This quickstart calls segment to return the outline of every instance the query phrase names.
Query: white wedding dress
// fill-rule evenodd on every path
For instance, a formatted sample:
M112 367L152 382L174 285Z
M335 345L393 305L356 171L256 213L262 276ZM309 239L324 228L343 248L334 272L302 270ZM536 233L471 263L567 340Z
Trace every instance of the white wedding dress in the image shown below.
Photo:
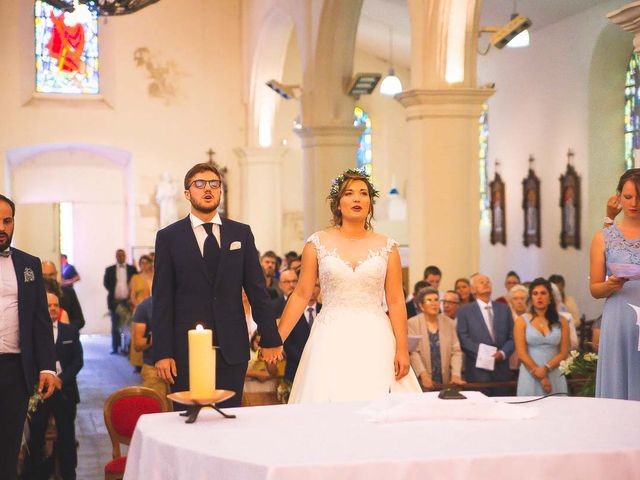
M340 257L336 248L328 250L321 242L317 232L306 240L314 245L317 253L319 277L322 296L322 309L315 320L300 361L289 398L289 403L327 402L377 399L391 392L422 392L413 370L397 382L394 373L395 339L390 321L383 308L383 298L388 256L396 242L390 238L381 248L368 250L368 256L353 266Z

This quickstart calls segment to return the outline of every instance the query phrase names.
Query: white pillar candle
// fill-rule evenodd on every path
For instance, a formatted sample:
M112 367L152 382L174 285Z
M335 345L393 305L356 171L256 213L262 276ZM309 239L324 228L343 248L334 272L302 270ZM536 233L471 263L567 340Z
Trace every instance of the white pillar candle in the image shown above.
M215 351L213 348L213 332L209 329L204 329L202 325L197 325L196 328L188 331L189 354L189 385L191 398L198 399L202 399L211 398L215 389L215 372L216 368L215 359Z

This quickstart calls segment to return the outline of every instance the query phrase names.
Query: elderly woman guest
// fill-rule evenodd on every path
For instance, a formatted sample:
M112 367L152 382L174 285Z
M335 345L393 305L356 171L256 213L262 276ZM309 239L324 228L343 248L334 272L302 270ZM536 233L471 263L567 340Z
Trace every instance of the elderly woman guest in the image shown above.
M408 319L408 331L410 335L422 337L416 350L410 353L411 364L423 388L432 390L436 384L464 384L461 377L462 353L453 320L444 315L439 313L440 304L438 291L431 287L427 287L418 292L417 301L423 312Z
M466 278L460 278L456 280L454 285L454 289L458 294L460 298L460 306L473 302L475 299L471 291L470 281Z
M536 278L529 287L529 293L531 300L531 311L515 319L514 336L516 351L521 362L517 388L517 395L534 396L550 393L567 393L567 387L566 379L558 369L559 363L569 355L569 328L567 320L558 314L550 283L542 278Z

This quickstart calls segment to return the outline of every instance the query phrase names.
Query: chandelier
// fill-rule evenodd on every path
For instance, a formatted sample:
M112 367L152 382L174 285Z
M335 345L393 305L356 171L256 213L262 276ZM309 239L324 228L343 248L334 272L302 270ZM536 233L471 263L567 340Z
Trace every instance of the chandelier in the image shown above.
M92 11L96 12L98 16L110 16L130 14L159 1L160 0L75 0L85 5ZM74 11L74 0L43 0L58 9L69 12Z

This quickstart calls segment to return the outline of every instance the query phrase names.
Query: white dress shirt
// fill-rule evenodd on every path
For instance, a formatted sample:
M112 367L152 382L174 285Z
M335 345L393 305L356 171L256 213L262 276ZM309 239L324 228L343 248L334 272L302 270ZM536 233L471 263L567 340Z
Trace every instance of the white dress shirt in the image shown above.
M16 273L11 257L0 257L0 353L20 353L18 304L18 289Z
M116 300L125 300L129 298L129 291L127 275L127 271L126 264L122 263L123 264L118 263L116 266L116 282L114 294Z
M207 237L207 233L203 226L204 223L213 223L212 228L212 233L216 239L220 247L221 245L220 233L221 219L217 211L211 222L204 222L192 213L189 214L190 221L201 253L204 257L204 243Z

